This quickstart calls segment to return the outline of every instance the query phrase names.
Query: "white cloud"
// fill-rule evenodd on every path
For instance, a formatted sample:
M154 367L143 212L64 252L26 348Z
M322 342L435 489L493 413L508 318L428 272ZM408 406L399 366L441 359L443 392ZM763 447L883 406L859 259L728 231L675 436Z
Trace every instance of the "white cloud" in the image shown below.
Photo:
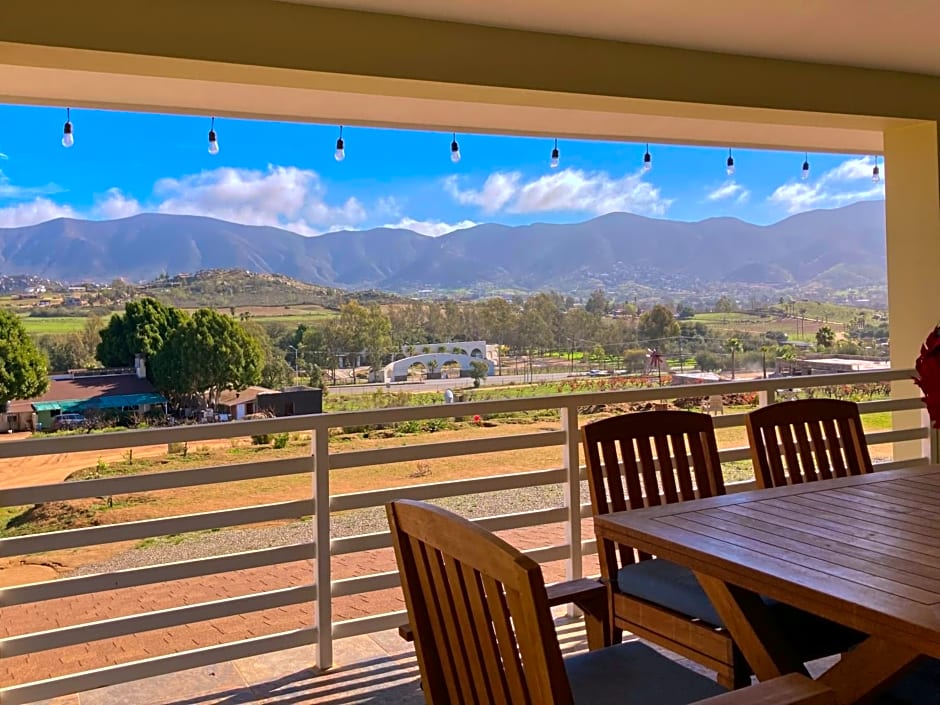
M0 170L0 199L22 200L31 198L59 193L63 191L61 187L51 183L41 186L22 186L13 184L7 176Z
M352 197L340 204L330 205L325 200L325 188L315 172L294 167L269 166L266 171L228 168L223 168L177 178L165 178L155 183L154 192L159 200L154 210L165 213L207 216L248 225L262 225L289 228L305 234L313 234L355 225L364 221L368 215L360 200Z
M7 160L10 158L9 157L6 153L0 152L0 160Z
M484 183L482 188L478 190L471 189L461 190L458 185L456 176L452 176L445 179L444 184L445 190L459 203L463 205L475 205L481 208L484 213L490 214L495 213L502 209L519 190L518 184L521 179L521 172L495 172L488 177Z
M94 214L104 219L115 219L126 218L141 213L143 209L138 201L132 197L125 196L121 190L117 188L111 188L102 196L97 199L94 209Z
M459 204L479 206L485 214L491 214L501 210L512 213L530 213L568 211L602 214L613 212L629 212L657 216L663 216L673 201L663 197L659 189L642 179L641 172L614 178L605 172L588 172L577 169L566 169L523 183L520 172L496 172L490 175L480 189L460 189L455 177L451 177L444 181L444 188Z
M57 204L46 198L39 197L31 201L0 208L0 227L6 228L28 226L63 217L77 217L76 213L70 206Z
M835 207L858 201L884 198L884 184L885 172L884 165L879 163L881 182L875 183L871 182L875 160L870 157L859 157L846 160L836 167L826 172L815 181L791 181L778 187L769 197L768 201L783 208L789 213L796 213L816 208Z
M385 225L386 228L406 229L411 230L430 237L437 237L458 230L474 227L477 223L469 220L465 220L452 224L445 223L440 221L420 221L407 217L400 220L398 223Z
M733 199L735 203L740 204L746 203L750 196L750 191L742 185L733 180L727 180L723 184L707 194L706 200L714 202L719 201Z

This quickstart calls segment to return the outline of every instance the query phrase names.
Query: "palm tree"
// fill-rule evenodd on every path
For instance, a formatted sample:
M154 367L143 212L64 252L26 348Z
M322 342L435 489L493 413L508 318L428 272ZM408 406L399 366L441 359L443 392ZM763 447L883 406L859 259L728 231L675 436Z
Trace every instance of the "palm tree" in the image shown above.
M427 363L427 367L429 372L428 377L433 378L435 372L438 366L438 363L436 359L432 359Z
M735 366L736 353L743 350L742 344L738 338L732 336L726 343L726 349L731 353L731 377L733 381L736 377Z

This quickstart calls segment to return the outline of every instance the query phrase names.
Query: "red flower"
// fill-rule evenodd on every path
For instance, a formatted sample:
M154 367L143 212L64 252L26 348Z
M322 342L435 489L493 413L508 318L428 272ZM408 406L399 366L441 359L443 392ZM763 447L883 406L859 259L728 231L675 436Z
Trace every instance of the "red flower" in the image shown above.
M940 429L940 326L931 332L922 346L919 357L917 359L915 367L917 374L913 381L920 387L924 395L923 399L934 428Z
M474 415L473 419L473 423L479 426L480 425L482 424L482 420L480 415Z

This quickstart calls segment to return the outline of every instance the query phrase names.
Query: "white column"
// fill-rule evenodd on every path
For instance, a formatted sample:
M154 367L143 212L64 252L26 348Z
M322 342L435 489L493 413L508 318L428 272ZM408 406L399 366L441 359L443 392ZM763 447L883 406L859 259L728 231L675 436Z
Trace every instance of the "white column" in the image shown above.
M936 122L922 122L889 130L884 133L886 189L886 233L888 300L892 368L913 368L922 341L940 319L940 177L940 160L938 156L938 130ZM897 460L925 456L925 445L915 441L895 443L893 456ZM911 427L922 422L921 411L894 412L894 428ZM921 396L913 383L893 382L892 397Z

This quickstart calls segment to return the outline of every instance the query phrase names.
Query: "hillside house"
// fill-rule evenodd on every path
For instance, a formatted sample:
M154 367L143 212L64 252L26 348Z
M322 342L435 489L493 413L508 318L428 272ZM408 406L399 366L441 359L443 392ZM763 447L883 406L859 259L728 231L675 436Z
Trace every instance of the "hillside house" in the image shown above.
M88 416L105 411L145 414L155 407L164 406L168 401L157 392L146 377L131 370L83 370L50 377L50 384L46 393L33 399L10 401L4 414L0 415L0 432L34 431L52 428L56 416L63 413L76 413Z
M231 420L241 420L246 416L260 411L257 401L259 394L274 393L274 390L259 386L250 386L240 391L232 390L225 390L220 394L219 401L215 408L218 413L228 415Z

